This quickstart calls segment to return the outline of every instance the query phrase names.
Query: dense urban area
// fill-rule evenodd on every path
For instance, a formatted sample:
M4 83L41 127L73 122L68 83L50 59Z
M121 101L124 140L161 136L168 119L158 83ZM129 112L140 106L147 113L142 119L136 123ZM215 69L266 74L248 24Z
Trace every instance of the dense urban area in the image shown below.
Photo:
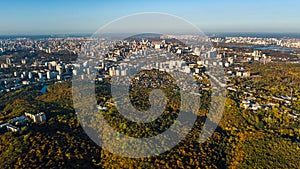
M198 39L195 35L170 35L166 36L147 34L116 41L104 40L103 45L93 44L89 50L85 50L84 45L88 42L93 43L93 37L80 36L50 37L8 37L0 39L0 155L0 168L49 168L54 167L73 168L77 167L88 168L116 168L120 165L124 168L135 168L139 166L143 168L195 168L195 166L205 168L250 168L264 166L272 168L299 168L300 162L300 39L292 38L224 37L210 36L211 46L202 46L197 50L193 50L192 45L183 43L186 40ZM171 150L160 155L153 157L136 159L117 156L103 149L94 143L85 133L81 127L74 110L72 96L72 79L75 75L79 79L92 78L96 85L97 110L103 114L111 126L123 133L138 137L153 136L167 129L174 119L179 108L176 98L177 90L167 72L178 72L192 74L197 81L201 103L198 117L192 130L187 137ZM145 70L138 73L131 86L130 96L135 107L141 110L149 109L148 93L154 88L164 88L168 96L172 97L164 116L158 118L156 127L129 122L117 113L115 104L110 92L111 80L112 76L126 76L130 74L129 66L138 65ZM214 84L226 88L226 101L223 116L215 132L205 143L201 144L197 140L209 109L211 94ZM156 57L152 65L143 66L143 62L133 62L141 56L148 56L150 51L162 60L159 64ZM163 59L169 52L181 59L176 61ZM87 57L87 62L79 63L75 61L82 55ZM222 68L223 74L214 75L210 73L217 68ZM150 64L151 59L146 58ZM89 62L94 62L92 67Z

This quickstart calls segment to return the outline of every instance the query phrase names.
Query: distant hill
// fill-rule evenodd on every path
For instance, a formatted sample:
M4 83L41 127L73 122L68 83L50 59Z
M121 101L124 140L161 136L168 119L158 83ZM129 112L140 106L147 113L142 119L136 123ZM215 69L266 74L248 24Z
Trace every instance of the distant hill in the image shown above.
M128 37L123 40L132 41L142 41L143 39L145 40L154 41L158 41L162 39L160 38L162 35L163 34L149 33L142 33L144 34L139 34Z

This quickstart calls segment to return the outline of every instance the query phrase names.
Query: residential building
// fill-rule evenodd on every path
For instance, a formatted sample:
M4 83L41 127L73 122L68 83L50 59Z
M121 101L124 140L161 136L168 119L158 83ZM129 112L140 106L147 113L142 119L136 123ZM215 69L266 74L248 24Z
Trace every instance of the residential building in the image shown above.
M33 122L37 123L46 121L46 116L44 112L41 112L37 114L29 113L25 113L25 117L26 116L32 119L33 121Z

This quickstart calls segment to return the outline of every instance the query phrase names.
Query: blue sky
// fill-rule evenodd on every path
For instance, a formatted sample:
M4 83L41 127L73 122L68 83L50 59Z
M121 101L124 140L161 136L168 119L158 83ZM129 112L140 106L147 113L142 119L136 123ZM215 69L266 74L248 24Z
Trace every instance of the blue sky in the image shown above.
M196 25L205 32L291 32L300 33L300 1L296 0L239 0L200 0L190 1L168 0L132 1L118 0L100 1L92 0L88 1L64 0L51 0L47 1L35 0L11 0L0 3L0 11L1 15L0 24L0 34L37 34L82 33L93 33L100 27L109 22L120 17L135 13L144 12L161 12L168 13L182 17Z

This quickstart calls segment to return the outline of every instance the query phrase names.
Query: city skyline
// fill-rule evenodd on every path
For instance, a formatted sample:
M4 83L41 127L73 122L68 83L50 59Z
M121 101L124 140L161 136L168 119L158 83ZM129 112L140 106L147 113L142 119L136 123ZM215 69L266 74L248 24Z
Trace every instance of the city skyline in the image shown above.
M0 35L11 35L26 34L30 35L45 34L73 34L92 33L98 30L102 26L121 17L136 13L149 12L161 12L181 17L191 22L205 32L261 32L284 33L300 33L300 20L299 22L300 13L297 9L300 3L296 1L282 1L278 0L274 1L258 1L244 2L233 0L224 2L220 1L191 1L187 2L175 1L166 1L162 2L158 1L145 2L117 1L102 2L96 1L81 2L77 1L67 1L61 2L55 1L41 2L32 0L30 1L24 1L2 2L2 6L6 7L2 9L2 20L0 26Z

